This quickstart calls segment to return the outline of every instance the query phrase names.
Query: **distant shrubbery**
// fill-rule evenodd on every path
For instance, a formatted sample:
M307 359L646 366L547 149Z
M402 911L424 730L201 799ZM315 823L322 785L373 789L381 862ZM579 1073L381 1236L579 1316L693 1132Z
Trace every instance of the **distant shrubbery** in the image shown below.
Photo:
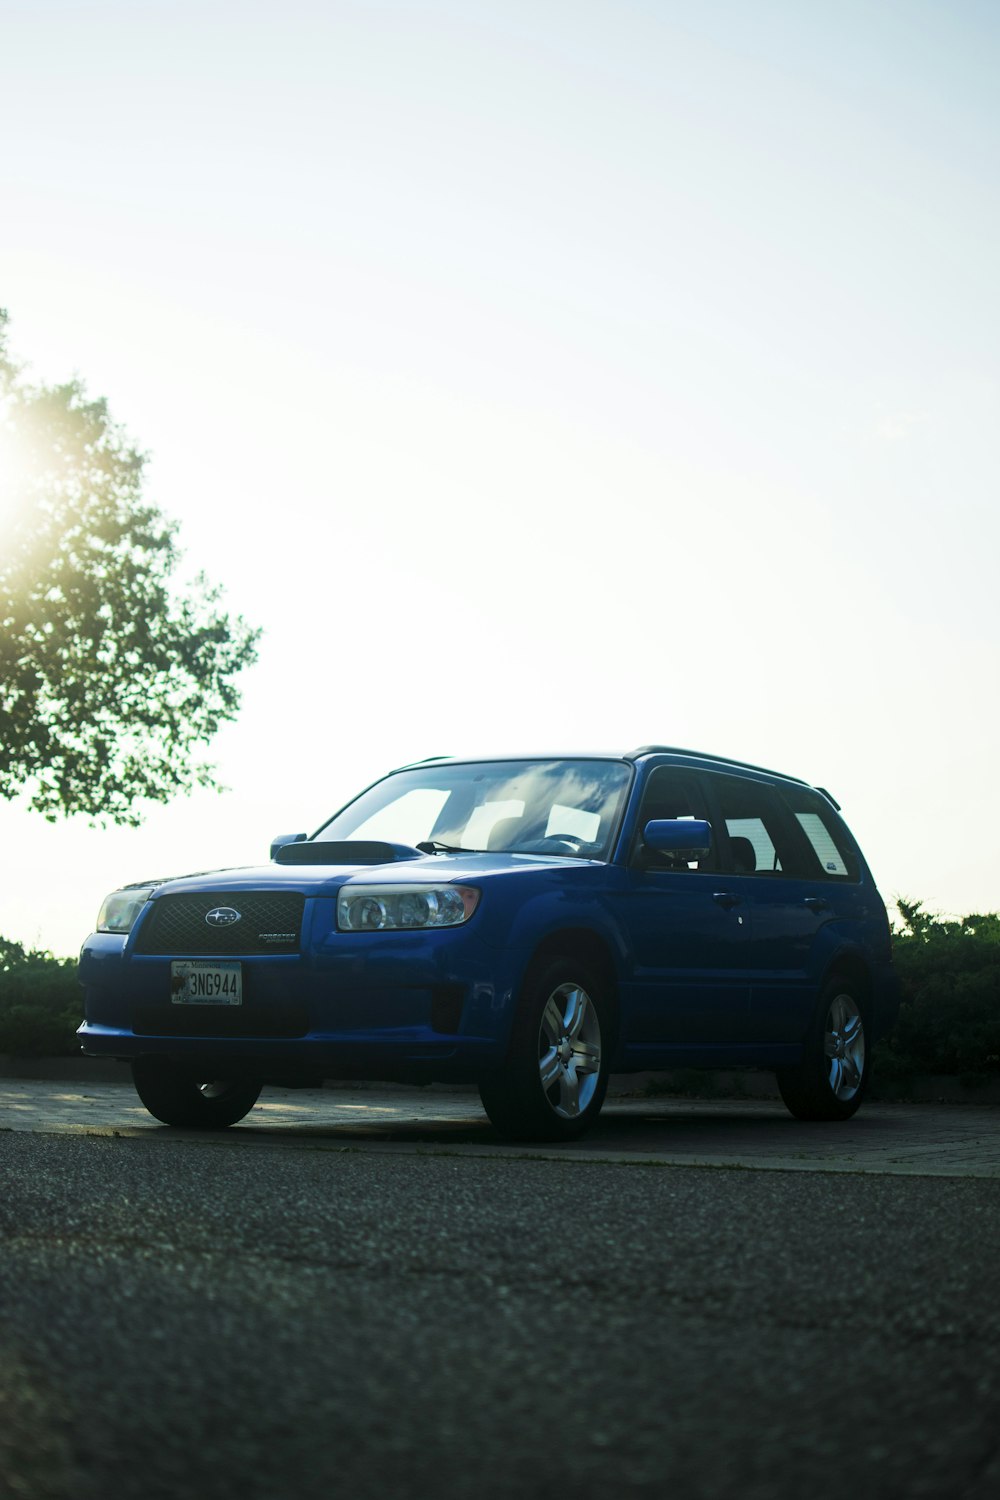
M884 1080L921 1074L984 1075L1000 1073L1000 914L970 915L958 920L946 920L924 912L921 902L896 901L904 923L894 930L894 959L901 986L901 1013L893 1034L876 1048L877 1071Z
M51 953L26 948L20 944L0 937L0 1052L21 1055L53 1055L78 1052L80 1046L74 1034L83 1017L82 991L76 979L76 960L55 958Z
M949 921L924 912L921 902L897 901L903 924L894 930L894 957L901 984L901 1013L893 1034L876 1047L876 1062L881 1079L904 1078L919 1074L947 1074L983 1077L1000 1073L1000 914L972 915ZM82 1019L82 993L76 980L76 963L0 938L0 1052L24 1055L75 1053L79 1048L74 1032Z

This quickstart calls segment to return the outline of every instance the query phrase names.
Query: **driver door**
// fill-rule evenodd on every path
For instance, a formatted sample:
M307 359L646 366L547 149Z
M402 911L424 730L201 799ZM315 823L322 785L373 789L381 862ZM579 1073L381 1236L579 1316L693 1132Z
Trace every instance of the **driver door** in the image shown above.
M624 1000L623 1035L627 1046L650 1052L658 1046L739 1043L748 1037L750 988L746 971L749 936L749 908L717 874L716 838L708 857L688 862L676 855L656 853L644 847L641 830L653 819L708 819L708 804L700 778L671 766L653 769L644 792L618 913L631 941L631 982Z

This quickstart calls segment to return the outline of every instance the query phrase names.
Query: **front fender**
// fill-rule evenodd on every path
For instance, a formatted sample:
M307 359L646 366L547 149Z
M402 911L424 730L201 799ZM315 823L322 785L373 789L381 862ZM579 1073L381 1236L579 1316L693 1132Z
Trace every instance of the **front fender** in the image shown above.
M616 984L627 971L628 947L625 937L604 899L604 891L598 892L595 880L593 889L581 883L571 892L560 884L518 893L518 899L508 905L502 922L497 911L490 913L490 920L482 926L481 937L503 949L503 962L496 967L503 974L504 990L496 995L496 1003L503 1012L508 1041L520 991L534 956L544 947L551 951L560 946L570 953L585 943L599 943L606 957L607 966ZM607 870L601 872L606 885Z

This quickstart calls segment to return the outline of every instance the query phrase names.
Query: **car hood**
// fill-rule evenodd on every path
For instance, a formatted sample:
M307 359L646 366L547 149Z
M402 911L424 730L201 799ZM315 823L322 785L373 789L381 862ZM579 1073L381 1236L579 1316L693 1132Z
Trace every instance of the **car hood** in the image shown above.
M179 894L206 891L289 890L311 895L327 895L346 885L400 885L469 882L526 874L592 868L602 862L579 858L493 852L453 854L444 853L371 865L330 864L284 865L275 863L207 872L157 882L153 900L165 894Z

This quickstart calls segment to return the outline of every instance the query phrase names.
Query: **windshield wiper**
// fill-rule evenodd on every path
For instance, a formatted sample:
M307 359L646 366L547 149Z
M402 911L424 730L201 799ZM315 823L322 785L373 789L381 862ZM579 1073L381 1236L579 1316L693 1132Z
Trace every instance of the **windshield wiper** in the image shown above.
M437 840L420 841L414 846L419 850L429 854L442 852L449 853L476 853L485 851L464 848L464 847L451 845Z

